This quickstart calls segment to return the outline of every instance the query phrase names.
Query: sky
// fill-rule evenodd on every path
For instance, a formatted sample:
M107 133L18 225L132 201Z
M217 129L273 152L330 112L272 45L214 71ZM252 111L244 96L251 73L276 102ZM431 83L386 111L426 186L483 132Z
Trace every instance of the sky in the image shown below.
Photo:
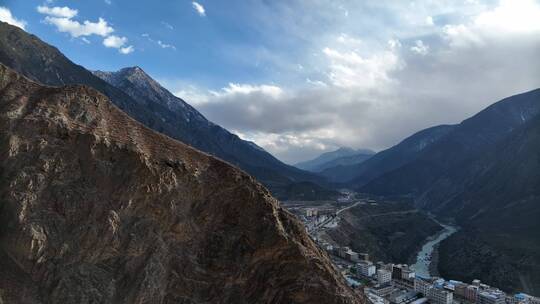
M201 0L196 2L180 0L129 1L121 0L66 1L58 0L0 0L0 19L16 25L54 45L75 62L93 70L116 70L128 66L139 66L172 92L194 106L209 119L245 139L253 141L287 163L294 163L343 146L380 150L390 147L415 132L434 125L457 123L502 98L540 87L540 0L427 0L423 1L369 0L362 1L334 0Z

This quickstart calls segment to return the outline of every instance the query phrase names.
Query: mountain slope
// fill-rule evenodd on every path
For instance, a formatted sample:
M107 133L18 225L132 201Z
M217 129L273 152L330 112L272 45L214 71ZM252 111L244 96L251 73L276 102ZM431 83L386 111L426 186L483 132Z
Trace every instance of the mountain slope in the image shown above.
M446 134L418 154L414 160L369 182L366 186L361 187L362 191L384 195L393 195L412 194L418 196L449 170L458 169L464 162L481 157L483 153L494 148L496 144L507 136L514 130L525 124L540 112L540 89L506 98L488 107L472 117L455 126Z
M386 150L380 152L374 155L369 159L359 164L348 166L342 165L324 170L320 174L335 182L348 182L354 186L357 187L385 173L400 167L416 158L418 154L453 129L452 125L441 125L420 131L402 141L398 144Z
M357 154L349 156L340 157L338 158L325 163L321 166L320 167L318 172L321 172L326 170L332 168L340 166L351 166L359 164L364 162L371 158L375 153L376 152L372 152L364 153L366 152L362 152Z
M319 172L329 167L337 166L340 163L332 164L332 162L342 158L360 155L363 157L368 158L368 156L374 154L372 151L366 150L355 150L351 148L343 147L333 151L324 153L313 159L295 164L295 167L305 170L313 172Z
M443 217L453 217L463 228L441 245L440 270L443 275L457 279L468 280L474 277L510 291L523 290L528 293L540 295L540 192L540 89L509 97L494 104L458 125L454 129L423 152L413 161L372 181L363 187L362 191L387 195L412 195L417 206Z
M48 85L85 84L95 88L110 98L112 102L138 121L155 130L227 161L242 168L259 179L273 191L287 187L294 183L303 182L323 184L323 179L315 175L284 164L256 145L246 141L207 120L192 107L160 86L140 69L127 69L118 75L118 87L112 85L72 62L55 48L16 27L0 21L0 62L33 80ZM136 76L129 78L130 73Z
M383 195L388 195L420 193L447 170L468 159L475 157L493 145L540 112L540 103L537 103L540 89L506 98L488 107L474 116L456 125L442 125L426 129L416 133L394 146L376 154L366 161L354 166L340 166L322 171L321 175L334 182L345 182L362 191Z
M455 261L456 256L442 255L440 268L443 273L458 278L466 279L465 275L470 276L483 277L489 282L515 290L522 290L533 295L540 295L540 220L540 134L540 116L537 117L522 127L517 129L490 151L463 166L461 170L452 171L434 183L424 194L420 200L426 203L425 207L435 210L441 214L453 215L466 229L443 245L446 251L451 252L466 244L467 250L462 250L460 256L461 263ZM477 251L488 251L492 257L490 261L478 255ZM497 265L497 267L478 267L486 264ZM468 267L468 271L460 273L464 267ZM501 268L505 270L504 275L500 273Z
M45 87L33 83L0 64L0 270L0 302L5 303L353 303L361 303L335 271L327 256L316 247L297 220L281 208L265 189L248 175L226 163L148 129L111 104L105 96L87 86Z
M121 90L140 103L166 120L174 122L178 130L177 135L183 142L228 161L244 169L257 177L267 185L288 188L302 181L321 182L319 178L312 174L284 164L265 151L254 143L242 140L235 135L207 120L199 112L184 101L171 93L153 79L139 67L123 68L116 72L95 71L94 74ZM307 183L312 189L320 188L311 183ZM275 193L282 193L276 187L272 187ZM161 107L166 107L170 111L161 111Z

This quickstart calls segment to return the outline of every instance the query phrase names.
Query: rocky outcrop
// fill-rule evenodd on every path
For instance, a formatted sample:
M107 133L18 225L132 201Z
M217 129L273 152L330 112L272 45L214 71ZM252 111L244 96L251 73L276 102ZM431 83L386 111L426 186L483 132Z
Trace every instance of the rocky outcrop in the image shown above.
M5 303L362 303L362 299L347 287L326 256L308 237L303 228L290 214L283 210L269 192L245 173L223 162L148 129L121 112L96 90L85 86L43 87L0 65L0 302Z

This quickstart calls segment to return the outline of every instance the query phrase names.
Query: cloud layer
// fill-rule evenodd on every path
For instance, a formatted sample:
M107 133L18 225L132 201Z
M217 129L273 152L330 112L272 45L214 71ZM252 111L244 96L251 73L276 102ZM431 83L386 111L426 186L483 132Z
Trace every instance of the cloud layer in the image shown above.
M304 58L295 58L296 62L278 62L285 67L294 67L275 75L275 83L243 84L230 84L217 91L207 91L190 87L178 88L178 95L190 101L211 120L228 128L245 138L254 141L287 162L292 163L341 146L361 148L385 149L416 131L437 124L458 122L488 105L506 96L540 87L540 4L533 0L504 0L492 3L466 2L445 0L426 4L385 1L368 1L362 4L350 1L339 7L324 1L306 1L305 5L287 9L304 10L313 20L301 28L296 19L288 23L285 17L280 19L288 31L280 39L285 40L293 36L313 38L303 50ZM293 73L304 78L304 83L300 85L280 82L284 72ZM325 31L315 30L310 23L324 26Z
M39 6L35 9L41 14L45 15L44 22L51 25L54 25L59 32L67 33L74 38L81 38L84 42L89 43L91 42L85 37L96 35L97 36L104 37L103 41L103 45L108 48L116 48L120 54L128 54L134 52L134 46L126 46L128 40L126 37L122 37L111 35L115 30L104 18L98 18L97 22L93 22L88 20L83 21L82 23L74 19L78 14L78 10L67 7L57 7Z

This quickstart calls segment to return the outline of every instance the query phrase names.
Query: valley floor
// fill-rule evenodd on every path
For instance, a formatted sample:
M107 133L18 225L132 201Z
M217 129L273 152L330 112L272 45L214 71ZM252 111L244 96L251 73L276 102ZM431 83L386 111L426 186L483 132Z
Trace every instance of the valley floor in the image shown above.
M305 201L286 201L281 204L303 221L309 234L331 257L334 263L351 285L364 287L371 302L387 301L397 294L404 296L408 291L414 293L415 279L394 278L393 268L402 266L405 272L416 272L416 278L425 278L429 282L444 282L442 286L460 284L464 286L473 286L455 281L445 281L434 277L439 276L470 282L478 277L470 277L477 275L475 265L457 265L462 259L462 254L483 254L485 248L477 249L480 243L470 244L473 240L462 237L468 234L455 226L439 222L432 216L416 209L406 202L399 202L380 199L376 200L365 197L349 196L347 200L309 202ZM370 276L360 274L357 265L366 261L380 261L373 266L379 269L388 269L392 275L392 291L384 297L377 298L377 291L372 291L382 285L375 273ZM513 285L508 285L508 280L515 280L523 286L532 286L526 292L534 289L537 278L525 275L513 277L512 271L501 266L501 279L500 284L491 284L505 290L514 291ZM503 294L498 288L483 284L485 293ZM456 294L454 299L458 299L458 303L474 303ZM504 279L503 272L511 275ZM488 258L485 263L494 262ZM419 299L411 297L410 302ZM409 267L404 264L414 264Z

